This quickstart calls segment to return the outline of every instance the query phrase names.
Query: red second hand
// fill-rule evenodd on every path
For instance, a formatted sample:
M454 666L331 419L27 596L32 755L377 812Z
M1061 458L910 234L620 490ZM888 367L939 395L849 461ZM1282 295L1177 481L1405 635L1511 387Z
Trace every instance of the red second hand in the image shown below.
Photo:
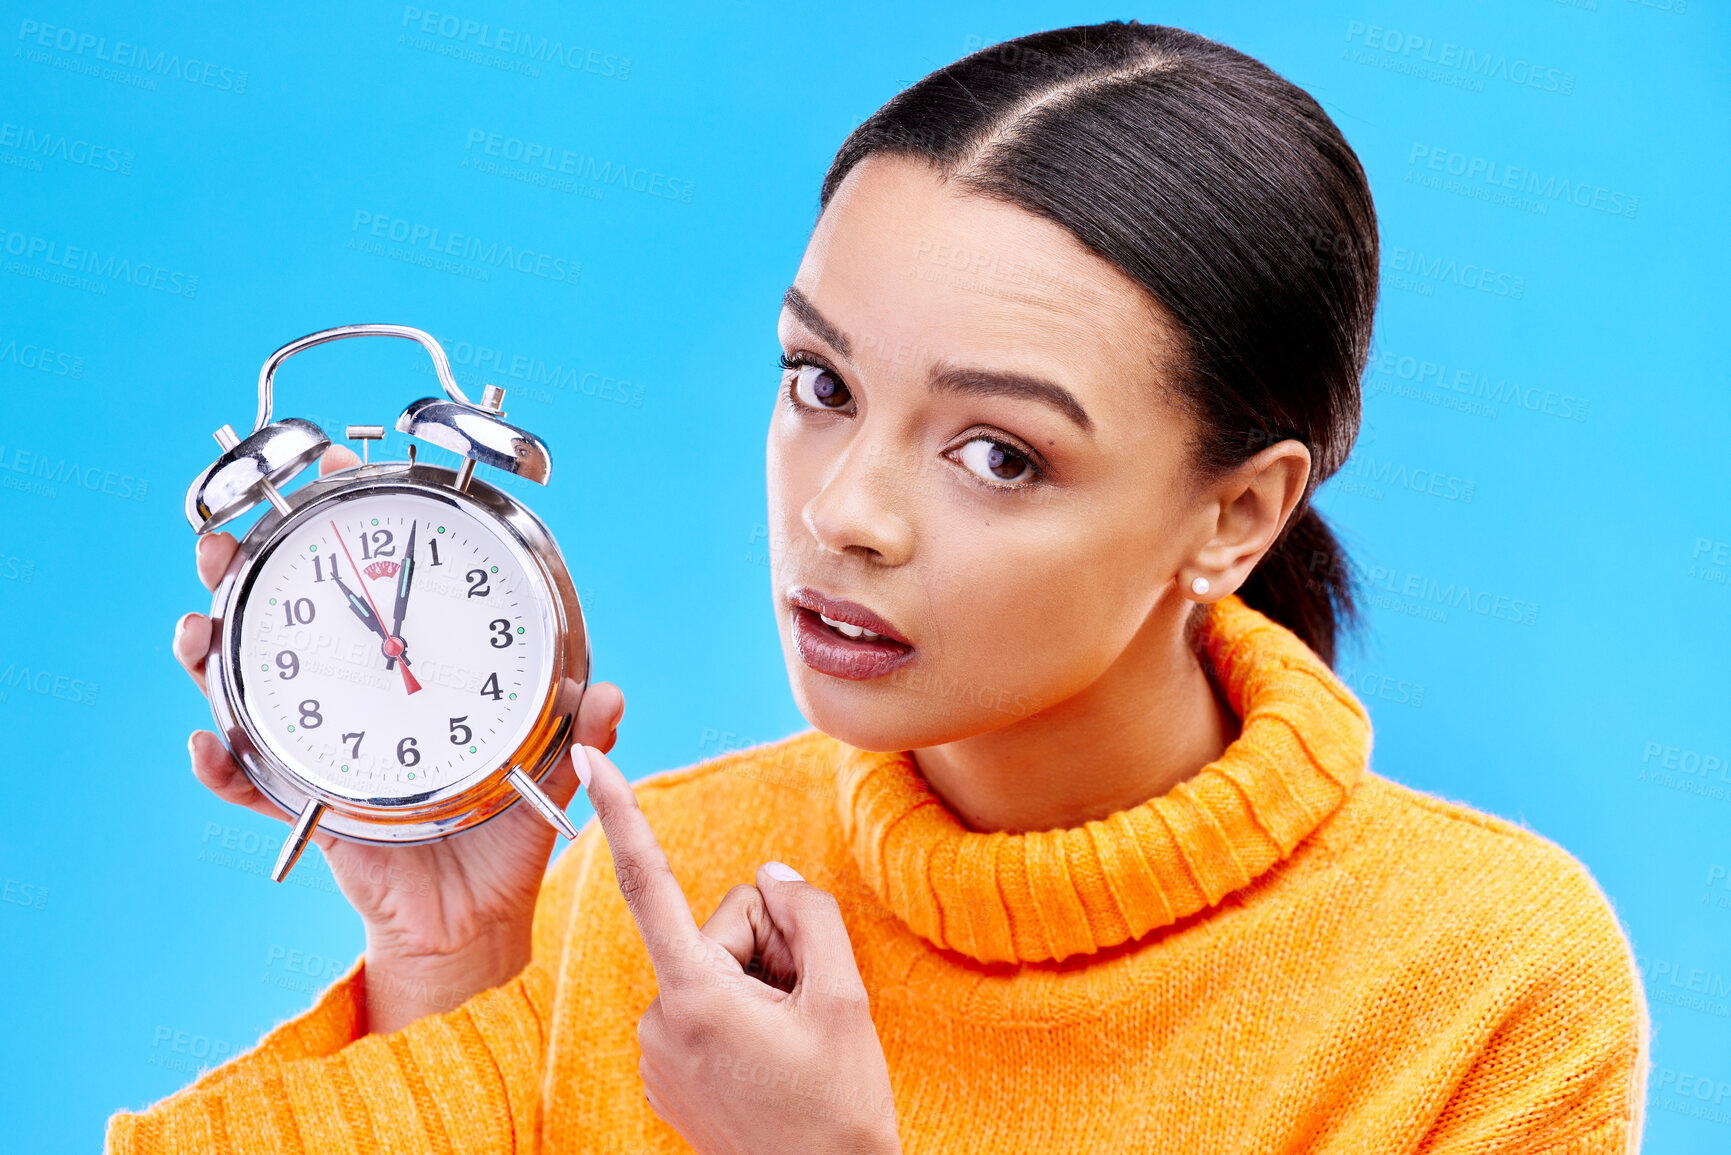
M398 667L402 674L406 692L411 695L417 692L422 688L409 669L407 663L400 658L407 646L401 639L389 636L384 644L386 655L398 659ZM331 523L333 533L355 572L357 583L361 585L363 594L381 627L383 623L364 580L335 524L333 519Z

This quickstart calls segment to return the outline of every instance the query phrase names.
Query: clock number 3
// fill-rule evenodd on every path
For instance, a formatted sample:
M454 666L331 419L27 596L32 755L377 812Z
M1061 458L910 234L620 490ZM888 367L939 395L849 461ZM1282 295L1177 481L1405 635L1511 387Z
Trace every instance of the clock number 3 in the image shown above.
M489 629L494 636L489 639L491 646L495 648L507 648L512 644L511 631L511 623L506 619L496 619L489 623Z

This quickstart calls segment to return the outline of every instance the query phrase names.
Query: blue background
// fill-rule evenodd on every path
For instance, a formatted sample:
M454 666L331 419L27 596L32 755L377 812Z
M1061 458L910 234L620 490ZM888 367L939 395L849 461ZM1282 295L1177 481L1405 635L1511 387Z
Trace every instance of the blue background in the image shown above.
M215 450L211 429L251 424L257 368L270 349L309 330L366 319L417 324L443 338L471 391L484 379L508 386L507 409L555 450L551 488L518 487L557 532L586 601L598 676L619 682L631 702L617 757L636 776L798 730L767 597L762 442L775 384L777 298L796 270L826 162L849 130L900 87L974 48L1040 28L1125 16L1186 26L1259 57L1316 95L1370 172L1383 227L1384 289L1359 450L1320 500L1361 563L1371 596L1369 645L1342 664L1376 719L1379 772L1530 825L1585 861L1616 905L1645 969L1655 1028L1648 1151L1731 1149L1731 724L1727 724L1731 514L1725 367L1726 13L1698 0L1505 0L1501 4L1179 3L824 6L825 12L464 3L454 16L584 46L577 69L484 49L394 6L5 5L0 31L0 704L9 803L0 814L0 1112L12 1150L89 1150L111 1110L148 1104L301 1008L362 949L360 927L314 852L280 888L263 879L280 826L216 802L189 775L183 743L210 715L168 654L174 619L209 602L194 578L182 495ZM384 424L432 386L423 355L407 342L347 342L301 356L280 375L278 414ZM576 264L575 283L473 262L426 268L427 242L373 237L375 219L462 233ZM563 183L506 157L527 143L579 157ZM593 179L603 163L642 173L643 192ZM144 284L101 273L115 256Z

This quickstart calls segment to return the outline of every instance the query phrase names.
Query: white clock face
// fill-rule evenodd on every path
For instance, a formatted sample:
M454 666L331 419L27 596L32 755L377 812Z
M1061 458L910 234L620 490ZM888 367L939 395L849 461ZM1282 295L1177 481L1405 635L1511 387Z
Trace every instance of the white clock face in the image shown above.
M334 794L356 798L400 798L424 794L491 771L504 763L529 735L550 689L555 644L551 595L539 571L503 530L455 505L405 492L381 492L319 505L261 561L239 616L238 677L255 730L279 759Z

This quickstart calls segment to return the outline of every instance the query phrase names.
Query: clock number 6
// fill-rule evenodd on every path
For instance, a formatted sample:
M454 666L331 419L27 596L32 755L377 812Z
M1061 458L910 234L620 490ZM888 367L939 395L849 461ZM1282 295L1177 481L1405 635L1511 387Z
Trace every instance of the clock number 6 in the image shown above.
M492 648L507 648L512 644L511 629L511 623L506 619L496 619L489 623L489 630L498 636L489 638Z
M408 736L399 742L396 753L398 761L402 766L409 767L417 765L422 758L416 746L416 739Z
M459 716L449 720L450 732L450 740L452 744L461 746L470 742L473 736L471 728L464 724L467 716Z

